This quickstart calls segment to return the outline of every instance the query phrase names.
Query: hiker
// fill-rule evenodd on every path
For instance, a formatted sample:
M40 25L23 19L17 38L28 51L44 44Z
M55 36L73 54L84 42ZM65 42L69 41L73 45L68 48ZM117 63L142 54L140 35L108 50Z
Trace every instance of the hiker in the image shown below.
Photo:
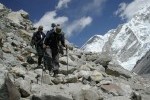
M43 55L44 57L44 52L43 43L44 39L46 36L43 32L43 26L39 26L38 29L38 31L34 33L32 37L31 44L32 46L35 45L35 48L37 52L38 58L38 64L37 68L41 66Z
M51 71L49 72L53 71L54 75L53 74L54 77L57 76L58 72L59 74L59 66L60 68L59 61L59 45L63 45L63 47L68 47L65 45L65 41L64 34L61 29L60 26L56 26L53 32L52 30L50 34L49 32L49 35L46 35L46 36L43 47L46 48L46 52L45 52L49 59L49 65L47 66L49 71Z
M55 23L52 23L51 26L52 29L49 31L47 31L46 35L48 35L53 32L54 32L56 25Z

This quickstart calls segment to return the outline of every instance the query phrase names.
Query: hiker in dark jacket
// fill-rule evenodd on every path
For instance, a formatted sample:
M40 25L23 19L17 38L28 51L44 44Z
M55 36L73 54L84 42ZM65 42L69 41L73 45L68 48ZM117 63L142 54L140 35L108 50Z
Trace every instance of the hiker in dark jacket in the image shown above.
M37 68L40 67L44 53L43 42L45 37L46 37L44 33L43 32L43 26L39 26L38 29L38 31L33 34L31 42L32 45L36 45L35 46L38 56L38 64Z
M64 47L66 47L65 42L65 40L63 32L61 30L60 26L56 26L55 29L55 31L53 31L46 36L44 43L44 48L46 48L46 55L48 55L50 59L49 63L50 65L49 64L48 69L50 72L53 68L54 76L58 76L57 75L59 71L59 65L60 67L59 62L59 46L62 45Z

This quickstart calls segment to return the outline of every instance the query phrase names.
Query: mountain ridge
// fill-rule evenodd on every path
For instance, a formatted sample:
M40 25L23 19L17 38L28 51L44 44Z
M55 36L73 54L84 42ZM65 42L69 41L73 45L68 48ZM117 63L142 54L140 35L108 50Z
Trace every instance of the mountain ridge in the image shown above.
M117 28L107 32L104 36L109 33L110 34L108 37L108 41L101 41L103 45L102 50L99 50L95 52L103 53L101 52L106 52L116 57L121 66L125 68L125 69L132 70L137 61L142 58L150 48L150 28L149 30L150 24L150 16L149 18L150 12L150 5L146 6L142 9L139 10L133 17L133 18L126 23L120 25L119 24ZM92 52L92 48L93 44L89 45L91 44L87 42L84 44L84 48L80 48L83 49L85 51L87 51ZM89 50L86 50L86 46L88 47ZM99 45L101 44L100 42ZM98 43L97 44L98 46Z

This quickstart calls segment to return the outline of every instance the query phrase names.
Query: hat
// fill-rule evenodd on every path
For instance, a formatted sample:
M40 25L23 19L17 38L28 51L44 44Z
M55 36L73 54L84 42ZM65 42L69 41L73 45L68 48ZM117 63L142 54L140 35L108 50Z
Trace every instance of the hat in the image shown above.
M62 30L60 26L56 26L55 31L57 34L60 34Z
M39 30L43 30L43 26L39 26L38 29Z
M51 26L52 27L54 28L56 25L55 23L52 23Z

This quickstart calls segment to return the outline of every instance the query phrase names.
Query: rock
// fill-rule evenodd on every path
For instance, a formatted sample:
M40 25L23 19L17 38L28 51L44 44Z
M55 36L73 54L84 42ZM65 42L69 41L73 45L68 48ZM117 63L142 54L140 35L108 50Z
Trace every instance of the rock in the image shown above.
M31 89L30 82L27 81L22 79L23 78L19 78L15 80L15 84L19 87L19 92L20 90L21 97L26 97L30 96L31 93L30 92Z
M110 65L109 63L107 70L106 71L107 74L118 77L122 76L126 78L131 78L132 76L131 72L130 72L122 67L118 65L112 65L114 64Z
M2 50L1 49L0 47L0 59L4 59Z
M20 25L26 20L24 19L28 19L28 13L24 12L26 11L21 10L20 11L14 12L12 12L8 13L7 18L11 21L11 25L15 27L23 28L24 25Z
M101 65L97 64L99 65L95 65L94 67L90 67L90 68L92 71L95 70L103 72L105 72L105 68Z
M131 98L130 96L131 100L143 100L140 94L134 91L133 93L132 91Z
M99 85L105 85L112 84L113 83L113 79L109 78L104 78L100 81Z
M96 60L98 57L99 59L99 54L95 53L96 54L92 53L88 53L84 56L86 57L86 61L92 61L92 62Z
M104 68L108 68L107 67L112 58L106 54L102 54L98 57L99 58L95 60L95 63L98 64L102 65Z
M11 73L15 75L17 76L15 77L21 77L25 75L26 73L25 69L22 67L21 67L15 66L17 67L12 67L10 71L10 73Z
M86 65L82 65L79 69L79 70L90 71L90 68L93 67L88 64L84 64Z
M66 83L75 83L79 80L78 79L76 75L67 75L69 76L65 77Z
M120 82L116 84L120 87L122 87L120 88L124 91L123 96L127 96L131 95L133 91L131 87L130 86L130 85Z
M6 77L6 78L5 82L6 80L6 85L8 90L9 100L20 100L21 96L17 88L16 87L9 78L10 77Z
M29 14L23 10L19 10L20 13L23 18L28 19L29 18Z
M61 57L59 60L61 64L67 65L67 57ZM76 66L77 64L74 62L68 57L68 65L72 66Z
M73 94L73 100L102 100L102 99L99 95L97 91L98 90L93 89L89 87L85 88L83 88L78 92Z
M93 71L90 77L91 79L92 80L96 82L100 81L101 79L102 81L103 75L101 73L95 70L96 71Z
M32 100L72 100L72 99L65 97L64 97L60 95L54 95L56 96L50 95L42 95L44 96L33 95L32 98Z
M89 71L84 71L82 70L77 73L78 77L79 78L83 77L87 79L88 79L91 74L91 72Z
M150 96L150 95L142 94L141 93L141 97L142 99L140 100L149 100Z
M0 3L0 11L4 9L5 9L3 4Z
M23 57L21 56L17 56L18 60L21 60L19 61L24 62L25 61Z
M120 87L115 84L114 84L110 83L112 84L102 85L101 84L101 89L105 92L110 93L115 96L122 96L124 92Z
M55 85L56 84L64 83L64 77L55 77L57 78L53 78L52 81Z
M51 85L55 84L51 81L51 78L49 74L44 74L42 82L45 84Z
M0 66L0 100L8 100L8 94L7 87L5 85L5 72L3 68L2 69L3 65L1 63Z
M3 47L3 49L2 47L3 52L7 53L11 53L11 50L8 48Z
M77 68L72 66L68 66L68 71L67 68L67 64L66 66L62 65L60 65L61 67L59 69L59 73L62 74L67 75L68 74L72 74Z
M131 100L131 99L125 96L116 96L114 97L113 97L105 99L103 100Z

